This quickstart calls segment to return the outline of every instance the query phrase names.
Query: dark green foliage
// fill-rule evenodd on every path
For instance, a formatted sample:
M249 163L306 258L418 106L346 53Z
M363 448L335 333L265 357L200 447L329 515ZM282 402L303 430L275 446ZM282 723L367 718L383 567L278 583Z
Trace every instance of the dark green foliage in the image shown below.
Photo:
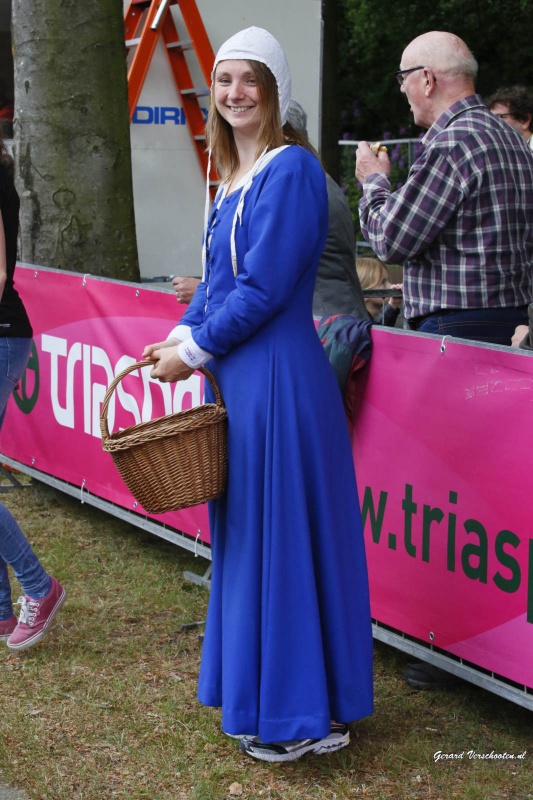
M533 69L530 49L533 29L532 6L530 0L439 0L432 3L425 0L401 0L380 4L373 0L339 0L339 79L341 116L339 138L368 139L383 138L383 131L390 131L394 139L400 135L417 136L420 131L413 124L407 103L400 91L393 74L399 66L402 52L408 43L418 35L431 30L449 30L466 41L480 64L477 90L485 97L501 86L519 83L533 84Z

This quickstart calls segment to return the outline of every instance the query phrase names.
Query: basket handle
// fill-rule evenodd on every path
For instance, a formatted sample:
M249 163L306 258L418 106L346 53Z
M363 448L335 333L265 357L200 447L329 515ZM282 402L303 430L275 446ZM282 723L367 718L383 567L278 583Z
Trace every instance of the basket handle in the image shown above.
M122 379L130 373L140 368L148 366L154 366L156 362L146 360L134 363L127 367L113 379L107 390L102 404L100 418L100 426L103 441L109 437L109 432L107 416L108 408L113 393ZM204 367L198 367L196 371L201 372L208 380L215 394L216 405L224 407L220 391L211 372Z

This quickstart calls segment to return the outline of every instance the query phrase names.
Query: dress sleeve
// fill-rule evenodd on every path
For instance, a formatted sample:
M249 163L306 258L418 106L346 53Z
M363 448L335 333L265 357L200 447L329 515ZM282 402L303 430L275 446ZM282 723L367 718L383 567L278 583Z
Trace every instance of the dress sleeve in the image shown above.
M319 257L325 242L328 218L326 184L323 169L315 157L299 149L299 154L293 153L289 163L279 167L275 158L265 170L259 191L252 196L252 191L247 195L244 205L242 226L237 223L236 242L238 270L234 289L228 295L223 305L196 327L192 324L192 337L197 345L215 356L220 356L247 339L289 304L299 280L308 269L315 273Z

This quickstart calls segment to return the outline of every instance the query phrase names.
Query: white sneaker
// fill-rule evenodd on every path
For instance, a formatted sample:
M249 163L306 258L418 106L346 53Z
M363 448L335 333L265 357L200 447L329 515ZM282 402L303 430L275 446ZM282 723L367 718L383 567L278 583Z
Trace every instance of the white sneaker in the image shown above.
M321 739L308 739L269 743L264 743L257 737L241 739L239 746L242 752L247 754L256 759L271 762L282 762L295 760L307 753L323 754L338 750L348 745L350 740L350 735L347 725L332 722L329 735Z

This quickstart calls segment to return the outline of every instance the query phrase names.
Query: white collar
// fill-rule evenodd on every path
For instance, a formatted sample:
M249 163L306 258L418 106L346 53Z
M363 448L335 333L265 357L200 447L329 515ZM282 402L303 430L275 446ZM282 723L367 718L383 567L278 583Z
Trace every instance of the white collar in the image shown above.
M239 180L235 185L232 192L241 189L266 167L273 158L285 149L289 145L284 145L262 154L256 161L250 170L243 176ZM217 205L227 196L227 192L230 184L228 183L221 184L220 198L217 198Z

